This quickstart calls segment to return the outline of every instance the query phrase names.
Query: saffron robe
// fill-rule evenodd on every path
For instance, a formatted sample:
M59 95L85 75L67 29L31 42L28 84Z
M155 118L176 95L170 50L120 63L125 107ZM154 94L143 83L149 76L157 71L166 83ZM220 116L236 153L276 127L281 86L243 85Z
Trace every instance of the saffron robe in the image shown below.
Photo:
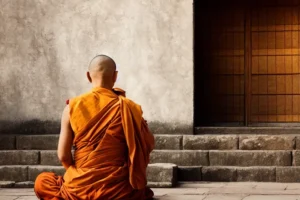
M44 172L37 177L34 188L37 196L41 199L50 200L76 200L118 199L130 199L135 200L148 199L152 199L153 193L150 188L146 187L147 183L146 176L146 168L149 162L149 155L154 147L154 138L149 130L145 120L142 117L142 112L141 107L125 97L125 92L120 89L109 90L104 88L94 88L91 92L69 100L70 114L70 121L74 134L74 138L73 143L75 148L74 155L74 164L67 169L65 175L62 177L50 172Z

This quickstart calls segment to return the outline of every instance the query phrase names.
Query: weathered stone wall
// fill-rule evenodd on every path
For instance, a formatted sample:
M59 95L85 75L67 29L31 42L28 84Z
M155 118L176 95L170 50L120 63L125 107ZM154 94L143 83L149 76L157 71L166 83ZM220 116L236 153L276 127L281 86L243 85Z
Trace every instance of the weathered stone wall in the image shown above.
M40 0L16 1L0 0L0 92L0 132L14 131L29 132L33 127L40 128L34 131L48 131L57 126L65 100L89 90L90 86L85 78L86 69L91 58L98 54L107 54L114 58L118 66L119 74L117 86L126 90L128 97L142 105L145 117L150 123L153 130L160 133L172 131L179 133L191 133L193 114L193 11L192 0L100 0L84 1L80 0L68 1L44 1Z

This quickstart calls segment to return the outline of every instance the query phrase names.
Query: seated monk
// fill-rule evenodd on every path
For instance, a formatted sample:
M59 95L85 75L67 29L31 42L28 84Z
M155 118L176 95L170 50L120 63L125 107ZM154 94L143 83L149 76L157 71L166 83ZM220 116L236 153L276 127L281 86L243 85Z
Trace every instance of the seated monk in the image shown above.
M93 87L92 91L69 100L62 114L61 129L58 145L58 157L66 170L64 176L59 176L54 173L46 172L40 174L36 179L34 189L36 194L39 199L50 200L69 200L130 199L135 200L152 199L154 193L147 187L146 168L149 162L149 155L154 147L154 137L149 131L146 121L142 117L142 112L141 107L125 97L125 92L120 89L113 89L117 76L116 66L114 61L110 57L103 55L99 55L94 58L90 64L87 76ZM72 146L76 147L72 158Z

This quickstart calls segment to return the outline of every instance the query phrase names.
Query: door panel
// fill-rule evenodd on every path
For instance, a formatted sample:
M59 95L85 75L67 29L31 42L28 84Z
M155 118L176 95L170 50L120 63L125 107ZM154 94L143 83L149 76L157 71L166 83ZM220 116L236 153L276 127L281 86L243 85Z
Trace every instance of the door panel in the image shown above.
M195 54L194 58L195 64L194 72L195 96L195 126L222 125L230 124L239 125L251 125L269 123L278 123L300 122L300 12L300 0L254 0L238 1L232 0L222 1L218 6L212 1L201 1L195 0Z
M251 19L252 23L251 30L252 58L251 79L251 117L250 119L252 123L277 122L295 122L299 121L300 117L299 105L300 101L299 94L300 96L299 86L300 82L299 53L299 8L292 6L277 7L256 8L252 10Z

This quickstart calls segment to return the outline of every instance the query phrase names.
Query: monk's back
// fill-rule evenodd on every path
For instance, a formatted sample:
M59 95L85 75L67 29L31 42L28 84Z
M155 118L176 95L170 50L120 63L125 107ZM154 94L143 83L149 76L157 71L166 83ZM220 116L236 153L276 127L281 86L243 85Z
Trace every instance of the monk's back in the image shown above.
M130 199L134 200L147 199L152 199L153 193L147 186L146 169L149 162L149 156L154 147L154 137L150 132L146 122L142 117L142 112L141 107L125 97L125 92L120 89L112 88L116 78L115 64L111 59L101 56L91 63L89 71L87 74L89 80L94 86L92 91L69 100L68 105L64 110L61 122L62 126L58 146L58 156L66 170L66 174L62 177L52 173L46 172L39 175L35 183L35 190L38 197L42 199L58 199L75 200L88 199L92 200L103 199ZM71 153L72 145L76 148L73 157Z
M93 90L92 91L79 96L74 98L69 101L70 111L70 119L71 125L75 135L94 117L106 106L111 102L118 99L118 96L112 91L102 88L93 88Z
M64 186L68 188L80 188L76 193L82 197L88 194L87 199L107 199L105 198L120 199L128 198L131 196L137 199L141 197L142 193L134 190L130 184L129 180L128 157L128 150L123 128L119 97L112 91L101 88L98 88L89 93L70 100L70 121L75 134L74 141L75 150L74 157L74 165L68 169L64 177ZM81 187L79 187L85 185L92 185L94 192L89 192Z
M117 95L110 91L102 88L98 88L89 93L80 96L71 100L70 103L70 120L75 136L74 140L75 152L75 166L78 168L97 168L105 165L118 166L123 166L127 155L126 141L124 135L121 117L119 100ZM92 119L110 104L111 102L112 106L108 108L109 111L105 113L93 123L90 123ZM113 160L107 160L108 155L114 158Z

